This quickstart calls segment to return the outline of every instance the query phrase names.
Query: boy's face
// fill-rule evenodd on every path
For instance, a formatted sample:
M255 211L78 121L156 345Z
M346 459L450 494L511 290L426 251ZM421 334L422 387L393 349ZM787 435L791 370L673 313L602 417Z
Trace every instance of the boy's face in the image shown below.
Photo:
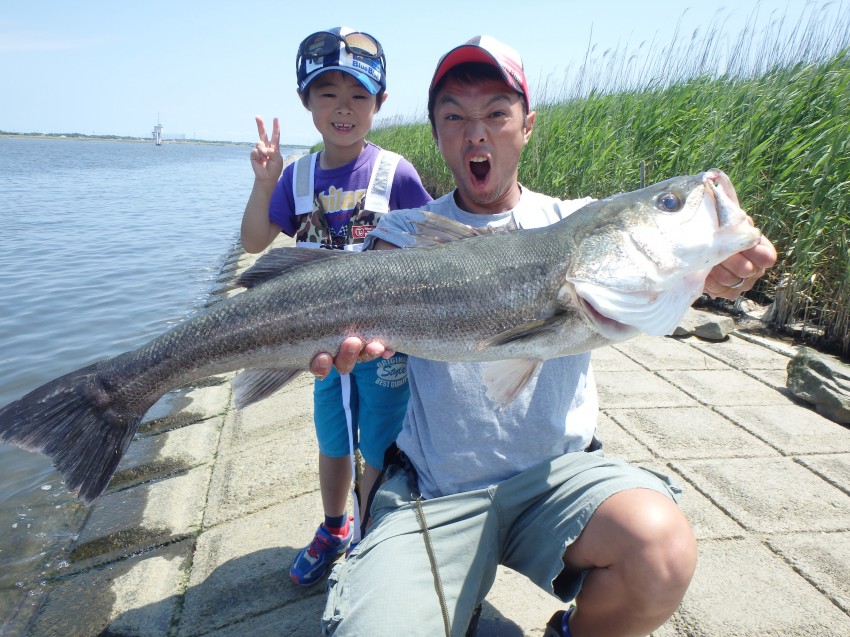
M378 109L376 96L370 93L351 75L337 71L328 71L320 75L309 85L306 106L311 113L314 124L322 136L326 149L347 148L357 145L362 146L365 137L371 128L373 118Z
M519 190L517 185L518 163L523 149L530 137L535 117L534 111L524 117L524 107L519 95L502 81L489 79L473 84L462 83L452 78L444 84L435 98L434 111L434 136L439 149L454 177L460 206L468 212L490 214L511 210L519 201Z

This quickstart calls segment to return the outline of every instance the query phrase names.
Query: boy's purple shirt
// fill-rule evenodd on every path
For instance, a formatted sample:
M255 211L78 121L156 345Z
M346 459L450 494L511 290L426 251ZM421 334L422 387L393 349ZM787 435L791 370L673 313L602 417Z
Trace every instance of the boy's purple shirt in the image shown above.
M326 217L329 228L333 231L338 231L347 225L354 211L357 201L365 195L380 148L368 141L366 147L356 159L348 164L325 171L317 164L314 177L314 192L327 199ZM417 208L433 200L424 188L417 172L410 162L401 157L395 173L390 198L390 210ZM290 164L284 171L271 198L269 209L269 219L280 226L285 235L293 236L300 225L296 214L292 185L294 164Z

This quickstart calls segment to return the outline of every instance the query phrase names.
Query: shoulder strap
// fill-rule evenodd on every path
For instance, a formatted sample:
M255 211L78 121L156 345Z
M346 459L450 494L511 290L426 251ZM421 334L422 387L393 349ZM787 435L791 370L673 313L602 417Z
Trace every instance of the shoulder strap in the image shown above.
M381 149L372 172L364 203L364 209L371 212L380 213L389 213L389 204L394 174L401 156L396 153Z
M318 159L318 152L300 157L296 162L293 168L293 179L292 183L295 206L295 214L300 215L312 212L314 200L314 186L315 166Z

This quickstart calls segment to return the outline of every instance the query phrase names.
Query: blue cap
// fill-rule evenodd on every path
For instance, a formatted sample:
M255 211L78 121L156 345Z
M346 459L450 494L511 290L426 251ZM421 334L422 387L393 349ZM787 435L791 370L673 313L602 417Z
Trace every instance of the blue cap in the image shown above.
M347 27L337 27L308 36L299 47L296 64L298 87L302 94L315 78L327 71L339 71L354 76L371 95L386 89L385 59L379 43L371 36L357 32ZM362 55L355 52L357 48L347 47L345 38L353 34L359 38L367 38L375 47L374 55ZM336 44L329 43L327 38L321 38L321 34L331 34L338 37Z

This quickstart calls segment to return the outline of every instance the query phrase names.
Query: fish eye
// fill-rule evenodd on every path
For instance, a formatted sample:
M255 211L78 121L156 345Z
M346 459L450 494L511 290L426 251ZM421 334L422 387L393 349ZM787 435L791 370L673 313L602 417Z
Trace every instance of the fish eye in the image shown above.
M676 212L680 210L682 206L682 201L679 196L672 192L667 192L658 196L657 201L657 207L661 210L667 212Z

